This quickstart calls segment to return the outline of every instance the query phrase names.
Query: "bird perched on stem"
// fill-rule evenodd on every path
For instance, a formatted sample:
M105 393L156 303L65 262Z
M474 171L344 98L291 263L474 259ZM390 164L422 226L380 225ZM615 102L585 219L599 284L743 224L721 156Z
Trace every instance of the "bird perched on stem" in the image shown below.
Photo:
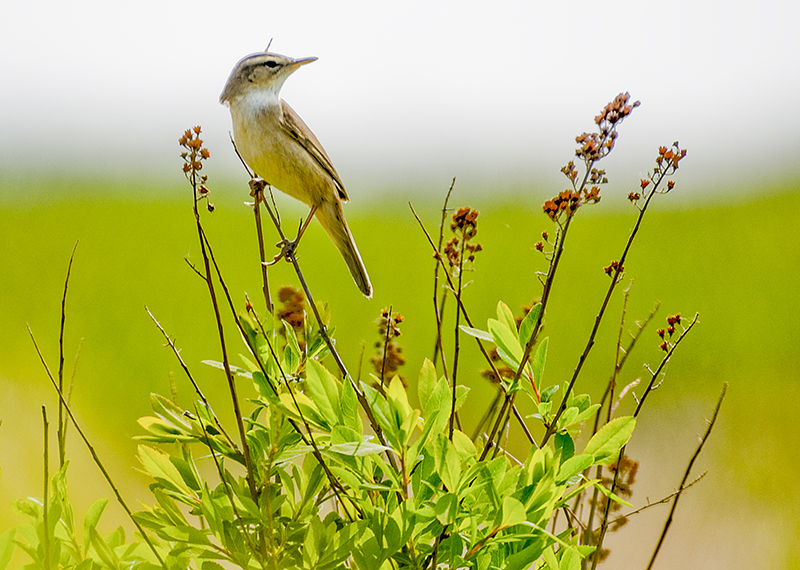
M280 91L286 79L301 66L316 61L315 57L297 59L269 52L262 52L246 56L236 64L220 97L220 102L230 107L235 143L241 156L257 175L276 188L310 206L311 210L298 235L298 240L313 216L317 218L343 257L357 286L365 296L372 297L372 287L365 267L343 213L342 204L349 200L344 186L330 159L317 138L299 116L280 96Z

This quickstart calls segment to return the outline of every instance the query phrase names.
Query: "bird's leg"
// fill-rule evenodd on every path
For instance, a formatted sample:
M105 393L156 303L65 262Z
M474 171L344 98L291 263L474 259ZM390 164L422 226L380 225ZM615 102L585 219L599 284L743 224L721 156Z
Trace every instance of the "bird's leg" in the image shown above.
M311 221L318 207L314 204L305 220L300 227L296 238L293 240L284 239L277 244L281 249L280 253L276 255L272 262L268 262L267 265L273 265L282 258L289 260L294 256L294 252L301 238Z
M316 211L317 207L316 205L312 206L308 215L306 219L303 223L298 232L298 235L292 243L294 247L298 244L300 239L306 230L312 219Z

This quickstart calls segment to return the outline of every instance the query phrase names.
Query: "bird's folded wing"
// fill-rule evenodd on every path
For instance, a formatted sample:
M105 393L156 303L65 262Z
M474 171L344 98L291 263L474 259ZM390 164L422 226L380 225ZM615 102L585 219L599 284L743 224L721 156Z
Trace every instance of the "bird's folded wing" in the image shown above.
M319 141L313 133L295 111L283 100L281 100L283 115L283 120L281 124L287 134L298 142L317 162L331 177L335 183L340 200L346 202L349 200L343 184L330 159Z

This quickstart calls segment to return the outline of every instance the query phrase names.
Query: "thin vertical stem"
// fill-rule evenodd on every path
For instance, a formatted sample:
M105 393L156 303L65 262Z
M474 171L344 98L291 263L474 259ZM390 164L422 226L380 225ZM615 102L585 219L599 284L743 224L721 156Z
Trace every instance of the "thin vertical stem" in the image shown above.
M64 392L64 335L66 319L66 301L68 288L73 261L78 244L76 241L70 256L64 287L61 304L61 314L59 338L59 355L58 382L59 390ZM57 432L57 437L59 448L59 464L62 468L66 459L66 421L63 414L63 407L59 401L58 411Z
M254 205L253 207L259 248L260 262L262 278L262 289L267 310L271 314L275 312L270 293L268 275L268 267L266 263L266 256L263 235L260 208L260 204L263 199L263 189L259 192L256 192Z
M456 415L457 385L457 377L460 346L460 317L461 313L457 305L454 332L454 346L453 365L451 390L452 394L451 401L451 410L449 422L449 438L452 442L455 427ZM462 229L461 247L459 252L458 281L457 289L454 293L459 306L462 302L461 297L462 290L464 251L466 247L466 240L465 233Z
M700 316L696 314L693 320L681 334L663 358L656 370L651 372L651 378L645 391L640 399L633 416L637 418L647 397L653 389L663 370L682 341L697 323ZM600 552L608 527L608 518L610 511L610 507L611 499L607 500L601 525L597 545L593 559L592 570L596 569L599 559ZM616 489L620 470L618 468L615 472L610 491L614 493ZM620 464L628 445L622 447L619 453L617 464Z
M43 504L42 510L44 527L43 532L43 557L45 570L49 570L51 566L50 526L48 521L49 515L49 425L45 406L42 406L43 426L44 467L43 471L44 475ZM62 322L62 331L63 329L63 320Z
M432 362L435 365L437 361L437 356L441 356L443 373L447 378L447 369L445 356L442 341L442 318L447 292L447 288L442 292L441 302L437 301L439 292L439 276L440 264L436 262L434 273L434 283L433 300L434 310L437 326L437 333ZM455 178L453 178L449 189L446 195L442 209L442 215L440 223L438 241L437 251L441 251L444 235L444 230L447 214L449 200L455 184Z
M230 366L221 315L214 286L207 247L207 240L201 223L198 206L199 197L198 190L197 169L191 168L190 181L193 192L193 211L204 264L205 272L202 276L206 282L215 316L222 355L222 361L232 401L246 466L246 478L251 495L254 501L258 502L258 493L255 481L255 474L241 411L234 377ZM191 152L192 158L192 163L200 162L195 158L198 154L198 150L193 148Z
M679 500L683 491L686 487L686 483L696 460L708 439L716 421L723 401L727 391L728 383L726 382L718 399L712 419L709 421L709 425L687 467L674 500L663 529L646 570L651 570L673 520L673 517Z

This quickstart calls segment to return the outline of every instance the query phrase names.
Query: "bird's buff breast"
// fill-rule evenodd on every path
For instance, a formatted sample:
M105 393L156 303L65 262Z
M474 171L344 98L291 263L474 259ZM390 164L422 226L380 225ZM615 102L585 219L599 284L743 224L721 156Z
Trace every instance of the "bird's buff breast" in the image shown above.
M334 189L329 178L316 161L299 143L284 132L279 123L280 109L260 109L252 112L232 105L231 109L234 137L239 152L244 160L256 173L268 183L283 192L311 206L318 205L322 202L333 197Z

